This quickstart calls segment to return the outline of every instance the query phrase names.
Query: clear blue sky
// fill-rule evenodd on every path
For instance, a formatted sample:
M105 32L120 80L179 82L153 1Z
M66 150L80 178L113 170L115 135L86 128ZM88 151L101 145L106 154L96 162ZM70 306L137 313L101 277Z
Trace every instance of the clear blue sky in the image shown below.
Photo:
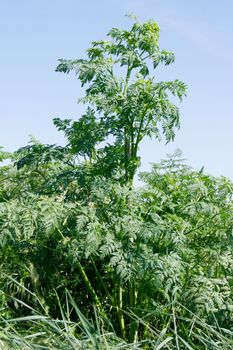
M189 87L188 95L181 106L181 127L174 142L165 147L162 143L147 141L141 146L141 154L143 158L142 169L149 169L151 162L156 162L168 153L172 153L178 146L183 152L184 156L194 168L201 168L204 164L206 172L216 175L224 175L233 179L233 118L232 114L233 94L232 84L233 80L233 23L232 19L233 9L233 0L214 1L210 0L197 0L193 1L181 0L88 0L84 1L72 0L8 0L0 2L0 45L1 49L0 60L0 144L5 150L12 151L26 144L31 134L45 143L64 143L62 135L57 132L52 123L53 117L70 118L78 118L80 111L77 100L81 93L76 77L55 73L58 58L81 58L92 40L102 39L111 27L128 27L128 19L123 15L133 12L140 20L155 19L161 28L160 47L175 51L176 61L172 66L159 70L159 78L169 80L178 78L186 82Z

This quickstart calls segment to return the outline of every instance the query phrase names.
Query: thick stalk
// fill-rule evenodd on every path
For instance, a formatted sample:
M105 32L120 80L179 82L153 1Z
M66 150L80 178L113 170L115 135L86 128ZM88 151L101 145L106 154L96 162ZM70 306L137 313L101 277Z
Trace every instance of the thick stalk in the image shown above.
M81 277L89 295L90 295L94 303L99 310L103 312L104 311L100 301L96 293L89 280L87 275L80 262L78 260L77 265L78 269Z
M129 301L130 308L134 310L136 306L137 298L137 294L134 281L133 283L132 281L129 285L128 289ZM132 343L136 343L137 339L138 331L138 323L136 320L132 320L129 331L129 342Z
M115 304L114 299L111 295L109 291L104 283L102 278L99 272L93 259L91 259L95 272L96 276L100 286L102 287L108 297L111 304L113 305Z
M124 315L122 310L123 306L123 290L121 286L119 285L118 284L116 294L117 292L116 299L116 309L119 323L120 331L122 339L125 339L126 334L125 329L125 324Z
M147 114L149 107L150 109L150 105L153 100L155 95L153 94L150 100L143 110L141 115L141 119L137 134L135 143L133 147L133 157L137 158L137 155L139 144L143 137L143 129L147 130L150 120L151 119L148 119L146 125L144 125L145 120L146 116L146 112Z

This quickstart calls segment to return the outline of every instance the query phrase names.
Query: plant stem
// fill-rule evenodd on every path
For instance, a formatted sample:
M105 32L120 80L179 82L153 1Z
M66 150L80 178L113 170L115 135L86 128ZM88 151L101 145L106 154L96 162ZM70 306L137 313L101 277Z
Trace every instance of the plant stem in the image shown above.
M116 305L118 320L119 320L119 324L121 335L121 336L124 340L126 335L125 332L125 323L124 316L122 311L123 303L123 290L121 286L119 285L118 284L117 291L117 301Z
M131 309L134 309L136 305L137 298L137 294L134 281L133 283L132 281L130 284L129 282L129 288L128 292L129 296L129 304ZM137 339L138 331L138 323L134 320L133 320L130 325L129 334L129 342L134 343L136 343Z
M130 144L129 125L126 123L124 127L124 150L125 156L124 155L125 164L125 179L126 183L128 183L129 177L129 171L128 167L130 162L130 153L131 155L130 148L131 150ZM132 69L129 64L128 64L124 87L123 92L123 96L126 97L128 86Z
M99 299L87 276L85 271L82 266L80 262L78 260L77 265L78 269L81 277L83 281L88 292L92 298L94 303L99 310L103 312L103 308Z

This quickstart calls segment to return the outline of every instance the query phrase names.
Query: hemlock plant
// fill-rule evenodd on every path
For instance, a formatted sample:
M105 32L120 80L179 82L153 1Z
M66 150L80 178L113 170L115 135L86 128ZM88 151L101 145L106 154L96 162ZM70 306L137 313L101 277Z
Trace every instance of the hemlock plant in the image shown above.
M181 100L186 93L186 86L182 81L158 82L153 74L159 64L170 65L174 60L173 53L159 48L159 28L155 22L149 21L142 24L136 21L129 30L112 29L108 35L108 40L94 41L85 59L61 60L56 71L67 73L74 71L85 88L85 96L79 100L87 106L86 111L77 121L55 118L54 123L58 129L64 132L67 139L67 146L44 145L35 140L14 154L15 165L0 167L0 178L2 185L0 189L0 266L4 272L0 277L0 286L4 293L1 302L2 308L6 305L15 318L37 310L57 319L62 315L64 321L64 309L68 323L78 318L67 299L67 289L76 302L89 333L96 335L95 330L84 317L95 319L97 311L101 316L100 329L102 324L127 342L136 345L138 341L153 342L154 348L171 348L205 349L209 346L214 349L225 349L227 345L231 346L229 333L233 323L232 280L233 271L232 242L232 200L233 184L225 178L217 179L184 165L179 153L154 166L151 172L141 175L146 185L142 188L134 190L133 181L140 164L139 147L142 140L147 136L168 142L173 139L180 122L179 111L172 101L174 96ZM4 159L9 155L1 152L0 159ZM53 307L59 302L60 308Z

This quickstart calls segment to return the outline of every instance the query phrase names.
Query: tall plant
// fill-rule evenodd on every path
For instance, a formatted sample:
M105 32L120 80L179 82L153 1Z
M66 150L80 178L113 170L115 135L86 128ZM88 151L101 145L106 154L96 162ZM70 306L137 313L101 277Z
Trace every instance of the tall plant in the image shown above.
M82 86L86 87L84 96L78 100L88 105L87 112L77 121L54 119L54 123L59 129L64 131L69 140L72 151L76 154L83 156L95 165L95 171L99 170L105 176L120 168L124 171L124 183L132 183L136 171L140 164L140 158L138 152L140 144L145 136L154 137L160 140L163 133L166 143L174 139L175 129L180 126L179 111L170 98L171 94L181 99L186 93L186 86L182 81L178 80L166 82L157 82L153 72L161 62L167 65L173 63L175 58L173 52L159 49L159 26L153 21L142 23L135 21L129 30L111 29L108 35L109 40L94 41L87 51L86 59L67 60L61 59L56 71L67 73L74 70ZM100 146L105 140L105 147Z
M139 146L144 137L165 138L166 143L174 138L175 130L179 125L179 110L170 99L172 94L181 100L186 92L185 84L177 80L170 82L157 82L152 73L160 62L168 65L174 61L174 54L158 47L159 29L156 23L152 21L141 24L136 21L129 30L111 29L108 41L95 41L87 52L87 59L61 60L56 70L67 73L74 70L85 89L85 96L79 100L87 105L87 110L77 121L54 119L55 125L64 132L68 140L68 146L43 145L33 139L32 144L19 150L16 156L16 167L7 166L0 169L0 178L5 185L0 188L1 268L8 273L13 270L11 281L4 275L0 277L0 283L8 293L15 293L14 303L21 298L24 306L28 303L33 306L32 291L36 292L42 299L41 307L57 318L60 311L53 308L58 293L62 305L67 305L64 289L69 289L87 317L93 314L93 303L105 319L106 313L112 313L111 319L119 336L134 344L137 338L145 339L149 331L151 336L165 328L169 330L169 337L176 333L176 344L179 349L178 323L183 325L187 319L187 311L196 315L191 321L194 330L197 315L206 320L216 319L219 312L218 325L232 325L232 254L229 248L232 244L232 183L224 179L214 179L199 172L194 172L174 158L155 167L151 174L143 174L147 185L145 189L134 191L132 183L140 163ZM25 290L29 291L30 298L26 301ZM153 321L153 333L147 325ZM0 160L7 156L1 153Z

